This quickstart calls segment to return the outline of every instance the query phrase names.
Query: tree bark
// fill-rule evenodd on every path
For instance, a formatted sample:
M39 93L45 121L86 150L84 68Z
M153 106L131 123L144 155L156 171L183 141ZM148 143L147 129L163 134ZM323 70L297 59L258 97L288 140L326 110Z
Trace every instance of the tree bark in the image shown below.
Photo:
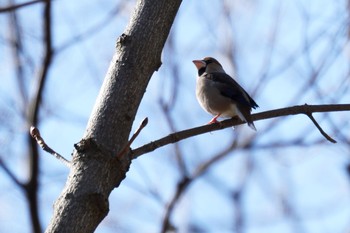
M121 158L116 158L117 153L127 144L129 134L138 108L151 76L161 65L160 59L162 50L177 12L182 0L139 0L129 24L125 31L117 40L116 52L112 60L89 121L83 139L75 147L70 174L64 189L54 206L54 213L46 232L93 232L109 211L109 205L108 198L112 190L120 184L129 168L131 161L130 153L126 153Z

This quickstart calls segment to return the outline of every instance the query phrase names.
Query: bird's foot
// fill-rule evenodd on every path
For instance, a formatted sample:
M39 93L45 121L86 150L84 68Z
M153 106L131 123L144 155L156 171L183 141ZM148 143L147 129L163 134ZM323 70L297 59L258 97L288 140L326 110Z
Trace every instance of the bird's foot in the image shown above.
M220 121L216 121L218 120L214 118L207 123L207 124L211 124L218 123Z
M220 121L217 121L217 118L222 114L217 114L216 116L211 119L208 123L209 124L217 123Z

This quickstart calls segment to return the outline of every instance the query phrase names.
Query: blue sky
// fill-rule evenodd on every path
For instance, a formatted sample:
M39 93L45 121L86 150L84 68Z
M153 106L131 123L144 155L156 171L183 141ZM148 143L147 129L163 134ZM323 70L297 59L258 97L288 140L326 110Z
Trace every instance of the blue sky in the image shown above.
M302 104L349 103L349 50L347 40L347 15L345 1L244 1L205 1L183 1L171 32L172 44L168 41L162 56L163 66L152 77L133 124L135 129L144 117L149 117L149 123L131 147L134 148L172 133L166 118L159 104L159 99L173 104L169 114L176 131L206 124L212 117L200 108L194 95L196 70L191 61L209 55L218 58L229 74L237 73L236 79L250 93L254 93L254 98L260 107L256 112ZM194 173L199 166L231 144L234 139L241 146L253 136L254 150L236 149L209 169L207 173L196 180L180 200L172 217L173 223L183 232L188 232L190 225L202 226L208 232L234 232L234 220L237 213L231 196L234 191L242 190L242 197L239 208L244 219L244 232L349 232L350 196L349 177L344 169L349 162L349 146L343 143L333 144L326 142L306 116L288 116L277 121L267 120L256 122L257 133L246 126L201 135L178 143L179 151L190 174ZM112 1L87 1L74 3L66 0L54 1L54 46L59 49L76 35L88 31L97 25L98 30L88 36L82 41L57 52L45 91L39 128L47 143L69 159L74 143L78 142L84 133L87 121L115 48L115 40L125 29L134 5L133 1L121 4L118 14L112 17L116 3ZM95 232L158 232L166 205L171 198L182 175L177 163L175 152L176 145L168 145L133 161L131 168L121 186L112 192L110 199L110 213ZM27 161L24 143L27 126L18 113L20 108L10 52L7 42L9 30L3 26L0 30L0 66L2 83L0 87L0 108L2 116L10 124L2 124L0 134L1 156L19 178L25 180L27 176ZM28 215L24 196L1 171L0 180L0 232L30 232ZM40 192L40 210L43 226L47 225L52 214L52 206L64 186L69 171L50 155L41 151ZM30 94L33 90L32 83L41 58L40 22L41 6L37 5L20 10L20 15L27 52L35 67L26 69L27 89ZM315 117L328 133L337 140L349 135L348 113L315 114ZM292 142L296 138L302 138L302 142L308 146L296 144L274 148L259 148L270 143ZM307 85L311 77L317 73L317 89ZM1 25L7 25L7 14L1 14L0 21ZM333 128L340 128L340 134L334 134ZM172 68L176 69L178 76L173 75ZM231 15L222 14L225 8ZM235 68L230 54L234 54ZM285 206L291 206L290 212L285 210Z

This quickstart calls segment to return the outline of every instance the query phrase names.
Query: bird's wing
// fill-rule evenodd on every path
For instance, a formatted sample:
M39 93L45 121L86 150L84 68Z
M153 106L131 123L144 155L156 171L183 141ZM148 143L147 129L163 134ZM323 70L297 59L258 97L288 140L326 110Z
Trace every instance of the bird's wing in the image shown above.
M209 74L206 74L206 78L212 80L220 91L221 94L239 103L250 107L255 109L258 105L256 103L242 87L232 78L227 74L225 73L217 72L213 72Z

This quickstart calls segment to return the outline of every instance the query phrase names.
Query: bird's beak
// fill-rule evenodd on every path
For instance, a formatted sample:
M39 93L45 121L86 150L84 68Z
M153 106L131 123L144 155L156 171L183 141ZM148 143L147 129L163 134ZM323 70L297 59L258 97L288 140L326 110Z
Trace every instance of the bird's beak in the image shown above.
M193 60L192 62L194 63L198 70L206 66L206 63L204 61L200 60Z

